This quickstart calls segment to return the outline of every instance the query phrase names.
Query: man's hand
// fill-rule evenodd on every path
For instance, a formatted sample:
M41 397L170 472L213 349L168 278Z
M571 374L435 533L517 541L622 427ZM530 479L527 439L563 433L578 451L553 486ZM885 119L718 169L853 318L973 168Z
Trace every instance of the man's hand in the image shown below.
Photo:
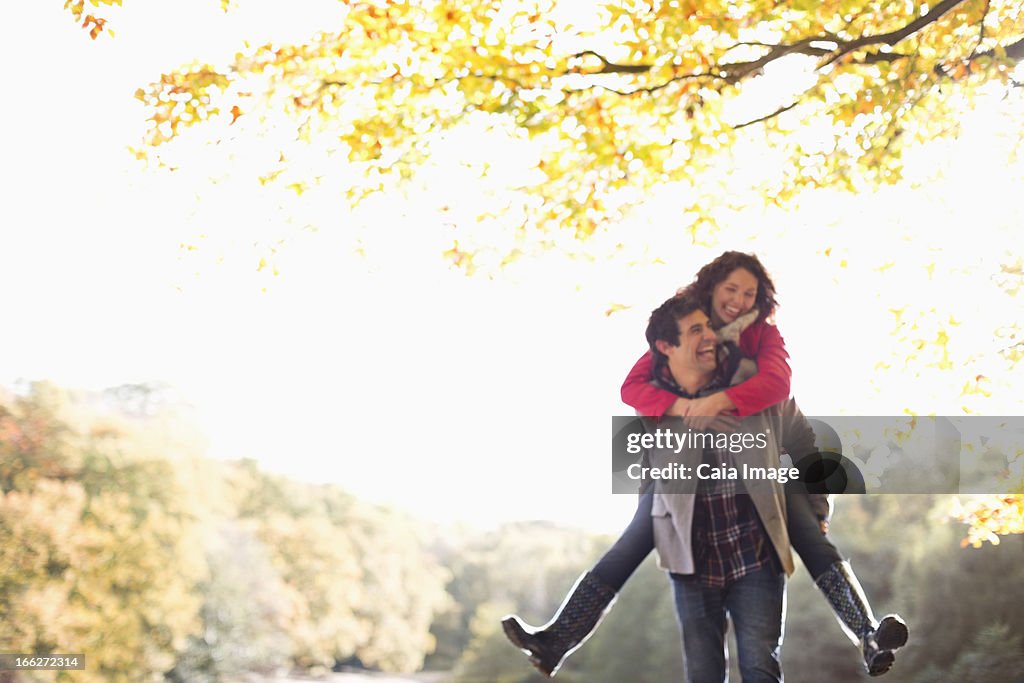
M819 521L821 532L824 536L829 532L829 522L826 520L821 520Z

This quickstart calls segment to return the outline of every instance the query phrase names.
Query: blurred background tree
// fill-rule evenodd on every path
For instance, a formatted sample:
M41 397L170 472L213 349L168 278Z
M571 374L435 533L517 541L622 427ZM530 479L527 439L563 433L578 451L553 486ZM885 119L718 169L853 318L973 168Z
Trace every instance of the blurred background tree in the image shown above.
M337 662L354 659L368 666L395 671L415 671L435 645L430 630L436 612L449 605L445 571L427 553L409 518L359 502L335 488L296 483L258 470L252 461L206 461L200 452L148 452L153 433L162 434L158 413L141 419L137 412L114 413L104 396L65 393L48 384L33 384L23 394L0 397L0 461L4 468L0 488L0 641L7 652L86 652L88 667L82 680L146 680L166 674L172 681L230 680L251 672L270 674L293 666L307 671L330 670ZM216 498L204 498L203 491L217 490ZM203 488L184 484L203 479Z
M448 670L450 680L524 683L542 680L501 634L500 617L515 610L530 622L544 623L580 573L597 559L611 538L548 522L521 522L487 530L432 525L362 502L335 487L298 482L260 470L252 460L208 461L199 452L147 452L150 429L160 433L173 420L116 413L102 395L65 392L39 383L0 400L4 476L0 498L0 641L7 652L86 652L90 668L74 680L228 681L292 671L323 674L343 664L387 671ZM921 683L949 680L951 670L965 678L1015 682L1024 674L1020 637L1024 622L1014 588L1024 580L1024 535L1012 535L978 548L962 547L963 527L948 522L950 495L841 495L831 534L851 558L878 612L899 611L912 625L912 640L897 662L899 680ZM675 680L681 674L681 651L668 580L650 558L630 581L595 636L565 664L559 679L593 682ZM788 677L796 681L856 681L862 678L858 656L805 572L800 569L790 583L785 656ZM51 671L18 674L23 681L55 680ZM188 428L180 426L178 443L188 442Z

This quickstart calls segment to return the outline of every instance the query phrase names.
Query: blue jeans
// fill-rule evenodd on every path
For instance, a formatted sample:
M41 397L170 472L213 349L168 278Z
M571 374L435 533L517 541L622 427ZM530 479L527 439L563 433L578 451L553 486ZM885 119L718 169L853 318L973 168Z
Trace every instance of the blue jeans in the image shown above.
M722 683L728 680L727 645L727 615L732 619L736 634L740 670L743 683L779 683L783 680L781 668L781 651L785 610L785 576L770 567L742 577L725 588L704 587L692 577L671 574L677 614L682 634L687 683Z

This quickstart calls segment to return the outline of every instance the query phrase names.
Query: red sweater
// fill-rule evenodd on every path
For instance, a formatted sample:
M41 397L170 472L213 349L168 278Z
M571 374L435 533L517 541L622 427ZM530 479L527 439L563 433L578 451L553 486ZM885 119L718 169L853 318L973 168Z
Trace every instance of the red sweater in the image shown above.
M750 325L740 336L740 348L745 355L755 359L758 367L758 373L746 381L724 391L735 406L738 416L749 416L787 399L790 393L791 370L788 364L789 355L785 348L783 339L775 326L761 320ZM659 388L651 383L653 360L649 350L637 362L627 376L621 388L621 399L645 416L656 417L663 415L679 396Z

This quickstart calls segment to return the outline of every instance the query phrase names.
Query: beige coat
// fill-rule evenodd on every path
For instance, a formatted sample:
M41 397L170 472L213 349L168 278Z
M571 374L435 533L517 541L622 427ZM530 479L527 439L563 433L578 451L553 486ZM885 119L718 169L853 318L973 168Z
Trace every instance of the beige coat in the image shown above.
M677 454L674 447L659 449L649 449L647 453L651 467L662 468L676 464L689 468L690 479L656 480L652 517L655 541L661 568L679 574L693 574L692 529L695 495L699 480L695 475L696 469L703 459L703 448L683 447ZM730 457L731 464L738 469L745 463L753 467L780 467L780 452L805 453L813 450L814 434L795 402L791 399L757 415L743 419L742 431L754 435L763 433L766 446L749 448ZM787 528L786 505L783 486L776 481L741 478L787 575L795 571ZM669 428L682 436L689 431L678 421L654 423L644 420L649 430ZM827 507L827 501L819 500L814 503L819 510L823 502Z

